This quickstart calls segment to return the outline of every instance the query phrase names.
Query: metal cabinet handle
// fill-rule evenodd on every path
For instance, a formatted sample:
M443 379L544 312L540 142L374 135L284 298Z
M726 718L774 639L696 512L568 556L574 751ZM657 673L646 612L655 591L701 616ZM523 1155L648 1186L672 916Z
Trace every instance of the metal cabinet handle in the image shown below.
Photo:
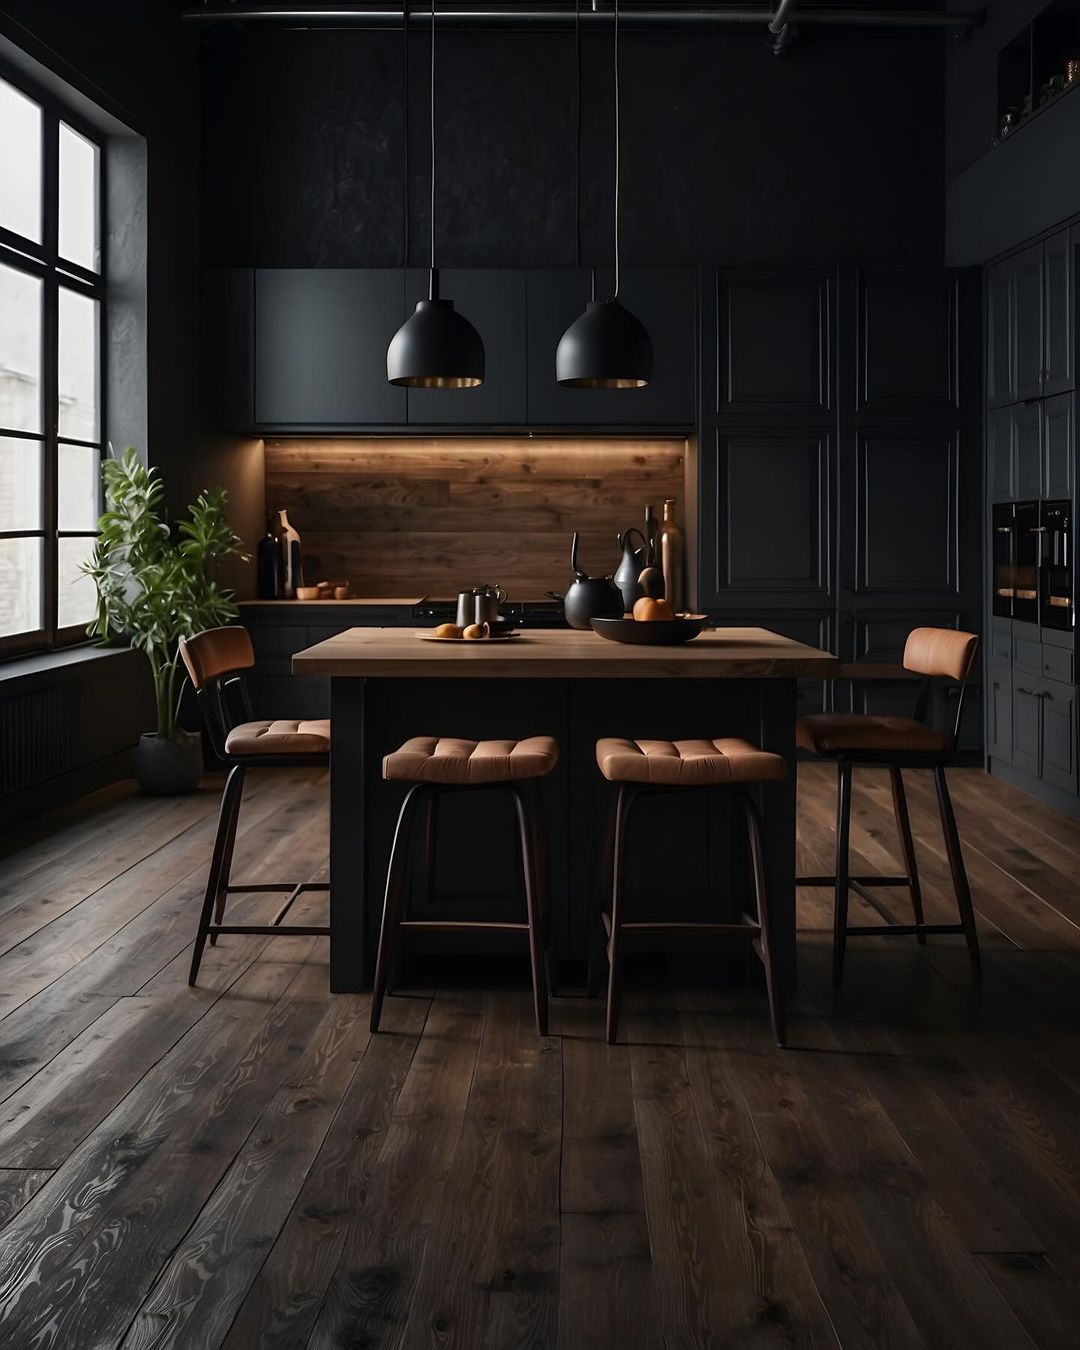
M1007 535L1012 533L1012 527L1004 526L1006 527L995 527L995 532L1001 534Z
M1033 697L1038 697L1038 694L1033 690L1021 687L1017 687L1016 692L1022 695Z

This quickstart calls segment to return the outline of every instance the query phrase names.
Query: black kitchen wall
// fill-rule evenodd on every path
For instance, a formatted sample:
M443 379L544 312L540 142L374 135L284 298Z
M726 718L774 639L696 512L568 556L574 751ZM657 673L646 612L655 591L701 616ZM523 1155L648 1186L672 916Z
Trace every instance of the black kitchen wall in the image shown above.
M809 34L785 59L775 59L762 33L623 33L623 259L632 264L782 265L841 262L938 262L942 261L944 36L939 33L853 33L838 29ZM428 247L427 42L424 32L410 33L408 93L410 172L406 218L402 34L388 31L285 31L251 27L208 30L203 36L203 239L207 263L225 265L374 267L424 264ZM575 262L575 61L573 32L440 30L437 101L439 128L438 260L458 266L572 266ZM611 257L611 34L585 34L581 181L582 259L605 264Z

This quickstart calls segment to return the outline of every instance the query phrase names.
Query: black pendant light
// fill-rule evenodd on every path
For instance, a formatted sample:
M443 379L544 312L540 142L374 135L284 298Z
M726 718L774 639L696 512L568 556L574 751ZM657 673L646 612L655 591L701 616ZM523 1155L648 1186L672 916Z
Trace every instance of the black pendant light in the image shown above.
M417 302L414 312L396 332L387 349L387 377L390 384L419 388L469 388L482 385L485 373L485 356L483 344L475 328L454 309L453 302L440 297L438 273L435 264L435 194L436 172L435 145L435 0L431 0L430 89L430 147L431 153L429 298Z
M619 0L614 1L614 287L612 299L607 301L590 300L584 313L570 325L561 338L556 351L556 380L562 386L601 389L639 388L648 385L652 375L653 353L648 332L637 318L619 303L620 92L619 87Z

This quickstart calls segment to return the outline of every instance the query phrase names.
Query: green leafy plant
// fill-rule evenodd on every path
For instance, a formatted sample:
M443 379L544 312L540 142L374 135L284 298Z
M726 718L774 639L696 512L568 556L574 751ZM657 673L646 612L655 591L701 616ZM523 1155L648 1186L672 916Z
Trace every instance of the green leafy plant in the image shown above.
M147 655L153 676L158 736L171 737L176 735L179 698L183 688L178 639L231 620L237 613L232 592L219 587L212 574L216 561L239 552L240 541L227 523L227 492L218 486L204 491L188 509L188 519L179 521L175 542L163 510L164 485L157 470L144 465L132 448L120 458L104 460L102 467L107 509L98 522L99 533L91 560L82 569L96 581L99 612L86 631L102 640L124 639Z

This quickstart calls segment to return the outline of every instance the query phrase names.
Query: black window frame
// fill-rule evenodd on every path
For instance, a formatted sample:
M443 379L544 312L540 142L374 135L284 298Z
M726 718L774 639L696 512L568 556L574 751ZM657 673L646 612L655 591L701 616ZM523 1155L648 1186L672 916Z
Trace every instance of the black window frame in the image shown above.
M41 87L5 62L0 60L0 78L42 108L41 243L35 242L0 226L0 263L42 280L41 432L30 432L0 427L0 437L41 445L42 463L41 521L39 530L0 530L0 538L40 538L42 542L42 625L34 631L0 636L0 660L68 648L88 641L85 622L60 627L58 565L61 538L97 538L97 530L59 530L58 469L61 445L83 446L97 451L99 467L106 455L107 440L106 371L107 335L106 302L106 137L53 93ZM98 440L88 441L59 435L58 342L60 286L98 302ZM61 123L94 145L97 151L98 269L96 273L59 255L59 168ZM104 508L99 472L96 515Z

